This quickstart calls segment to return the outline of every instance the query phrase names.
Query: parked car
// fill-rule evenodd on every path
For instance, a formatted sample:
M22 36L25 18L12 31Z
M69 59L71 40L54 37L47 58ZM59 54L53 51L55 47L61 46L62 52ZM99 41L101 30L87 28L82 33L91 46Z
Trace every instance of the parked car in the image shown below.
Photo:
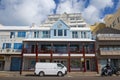
M37 62L35 66L35 73L34 71L35 75L43 76L46 75L52 75L65 76L63 75L67 74L67 69L63 64L59 63L47 63L43 62L45 63Z

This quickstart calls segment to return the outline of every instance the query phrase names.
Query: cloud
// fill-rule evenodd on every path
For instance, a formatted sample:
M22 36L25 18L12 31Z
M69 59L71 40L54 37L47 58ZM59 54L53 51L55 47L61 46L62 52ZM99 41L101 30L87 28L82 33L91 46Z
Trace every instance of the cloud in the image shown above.
M65 12L70 13L82 13L83 18L90 24L94 24L96 22L101 21L103 20L99 17L102 15L102 10L103 12L106 7L113 7L113 0L89 0L89 4L85 7L87 0L59 0L57 4L56 5L54 0L1 0L0 3L0 24L2 23L4 25L31 25L32 23L41 24L47 17L47 15L52 14L54 14L54 9L57 14L60 14ZM120 0L119 3L118 5L120 4Z
M7 25L31 25L34 21L34 23L39 24L45 19L46 19L47 15L52 14L53 12L53 8L54 10L56 5L55 2L52 0L1 0L0 5L0 23Z
M89 7L85 9L82 13L83 18L84 16L85 21L86 21L90 24L94 23L95 21L99 21L99 17L100 13L99 15L100 12L97 8L91 5Z
M87 22L87 23L91 24L95 24L94 23L99 21L103 21L104 20L100 19L100 17L102 14L102 12L101 11L105 9L107 7L112 7L113 5L113 4L112 0L89 0L89 4L85 9L85 5L87 1L85 0L61 0L60 4L59 4L57 9L57 13L65 13L63 12L72 13L77 13L81 12L83 17Z
M120 7L120 0L118 2L117 9L119 9Z
M89 6L85 9L84 10L82 13L84 18L85 18L86 21L90 24L94 24L96 22L100 22L104 20L99 17L102 15L102 10L103 10L107 7L113 7L113 3L112 0L91 0Z
M77 13L81 12L84 8L84 1L80 0L81 1L75 0L61 0L60 3L57 8L56 12L59 13L65 13L63 12L72 13Z

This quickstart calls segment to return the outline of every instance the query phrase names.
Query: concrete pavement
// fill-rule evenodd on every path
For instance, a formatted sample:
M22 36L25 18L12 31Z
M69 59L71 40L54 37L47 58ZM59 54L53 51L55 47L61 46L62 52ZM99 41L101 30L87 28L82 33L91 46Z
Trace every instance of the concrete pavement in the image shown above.
M19 71L0 71L0 77L11 77L15 76L13 77L24 76L34 76L34 72L32 71L23 71L21 76L19 73ZM98 72L68 72L67 75L64 75L70 77L75 76L73 77L82 76L98 76L100 75L96 73Z

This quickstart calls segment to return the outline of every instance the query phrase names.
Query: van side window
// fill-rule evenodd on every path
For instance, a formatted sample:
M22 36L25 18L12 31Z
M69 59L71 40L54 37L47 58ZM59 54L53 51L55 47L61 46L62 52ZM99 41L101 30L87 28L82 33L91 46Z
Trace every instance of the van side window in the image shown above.
M57 64L57 66L63 68L64 66L60 64Z

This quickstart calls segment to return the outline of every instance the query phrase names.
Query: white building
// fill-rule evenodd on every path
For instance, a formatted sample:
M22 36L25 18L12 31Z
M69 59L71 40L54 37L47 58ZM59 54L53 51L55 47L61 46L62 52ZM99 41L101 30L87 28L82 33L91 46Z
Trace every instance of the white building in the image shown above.
M89 25L85 22L80 13L69 14L65 13L63 14L49 15L47 20L42 24L40 26L36 26L34 23L32 26L2 26L1 24L0 31L0 66L1 64L0 69L3 70L12 70L12 71L16 70L20 70L21 59L23 59L22 65L21 65L23 70L33 70L35 62L39 62L37 61L44 62L59 62L64 64L68 69L68 71L98 71L97 62L95 51L95 40L92 39L91 31L90 30ZM23 44L23 48L22 46ZM21 55L22 53L22 57Z

